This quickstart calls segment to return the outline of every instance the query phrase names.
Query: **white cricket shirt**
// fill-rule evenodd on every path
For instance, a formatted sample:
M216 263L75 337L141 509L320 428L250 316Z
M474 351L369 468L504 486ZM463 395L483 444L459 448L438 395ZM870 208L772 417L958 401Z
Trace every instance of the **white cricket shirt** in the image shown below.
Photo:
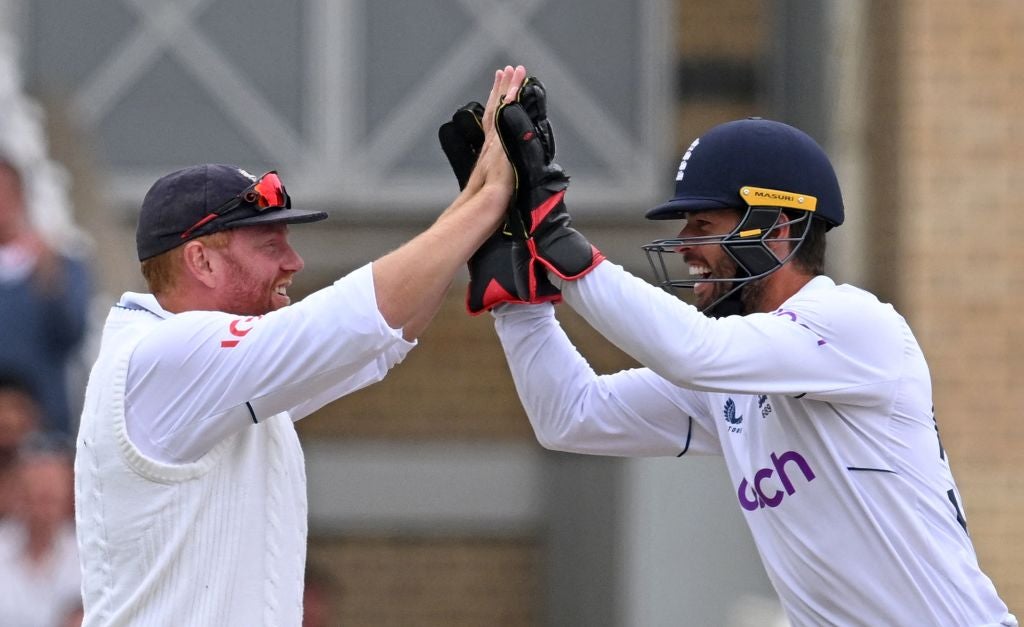
M85 626L170 625L280 626L301 624L307 526L306 480L302 451L293 422L328 402L380 379L414 346L387 324L377 309L369 264L299 302L259 317L236 316L219 312L195 311L174 315L163 310L151 295L126 294L108 316L98 357L88 382L75 463L77 533L82 569Z
M581 280L562 284L564 300L609 340L647 367L598 377L560 329L550 305L504 306L495 311L496 324L518 391L539 441L548 448L581 453L628 456L723 454L741 508L772 582L793 625L1016 625L988 578L980 571L964 519L963 507L933 417L930 376L921 349L902 316L867 292L817 276L773 313L714 319L606 261Z

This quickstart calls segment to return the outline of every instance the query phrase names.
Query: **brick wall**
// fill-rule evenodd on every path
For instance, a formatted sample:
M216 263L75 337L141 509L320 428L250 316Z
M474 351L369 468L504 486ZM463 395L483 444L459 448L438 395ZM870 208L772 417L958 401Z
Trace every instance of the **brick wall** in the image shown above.
M1024 302L1024 252L1020 192L1024 161L1024 4L1017 0L915 0L904 3L900 39L900 120L897 143L901 162L898 202L900 250L893 272L900 273L902 307L931 361L938 421L965 502L969 526L981 563L1013 610L1024 610L1024 484L1022 472L1024 433L1016 392L1024 374L1024 326L1018 324Z
M377 627L435 626L442 627L527 627L540 624L542 597L540 570L541 550L529 540L492 539L356 537L314 541L310 547L313 563L333 575L328 594L332 597L333 625Z

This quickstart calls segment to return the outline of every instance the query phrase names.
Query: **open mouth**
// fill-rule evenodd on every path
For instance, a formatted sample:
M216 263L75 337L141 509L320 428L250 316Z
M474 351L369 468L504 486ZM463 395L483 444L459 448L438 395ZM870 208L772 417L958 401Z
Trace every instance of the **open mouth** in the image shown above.
M287 290L290 285L290 282L285 282L279 284L274 288L273 293L278 297L284 300L285 302L290 303L290 298L288 295Z
M711 270L707 266L694 264L690 264L688 267L690 276L698 276L701 278L706 279L711 276Z
M702 302L707 299L714 290L714 283L709 281L701 281L698 279L709 279L712 275L710 268L704 265L691 263L688 266L690 276L697 279L693 285L693 291L698 303Z

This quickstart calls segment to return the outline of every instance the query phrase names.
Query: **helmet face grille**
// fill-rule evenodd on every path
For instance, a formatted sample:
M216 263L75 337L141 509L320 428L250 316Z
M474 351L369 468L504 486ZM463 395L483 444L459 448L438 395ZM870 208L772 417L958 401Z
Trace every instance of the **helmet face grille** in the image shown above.
M657 283L665 290L678 295L685 294L680 290L691 290L699 283L731 284L723 293L701 310L712 316L723 302L739 296L742 288L773 273L794 257L809 233L812 214L807 212L785 222L790 228L790 236L783 238L777 237L776 233L782 225L783 207L748 207L743 217L729 233L723 235L660 239L643 246ZM730 277L692 277L681 255L682 250L719 244L737 265L736 275ZM785 257L779 258L768 245L768 241L791 243L790 250ZM742 313L737 310L729 313Z

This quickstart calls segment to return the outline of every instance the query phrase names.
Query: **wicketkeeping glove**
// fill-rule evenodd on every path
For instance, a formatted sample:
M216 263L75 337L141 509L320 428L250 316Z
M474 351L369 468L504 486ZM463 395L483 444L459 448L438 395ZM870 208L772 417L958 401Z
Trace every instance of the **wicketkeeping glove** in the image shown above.
M441 125L438 132L440 144L456 176L460 190L465 188L483 145L484 135L481 121L484 113L484 106L473 100L457 110L453 115L451 120Z
M528 302L518 298L512 268L512 238L504 228L500 228L487 239L468 261L470 280L467 291L466 306L470 314L477 315L502 303L519 303ZM481 120L485 109L479 102L470 102L455 112L451 121L442 124L439 130L440 144L457 178L460 189L464 189L482 148L484 138ZM560 293L541 271L541 276L535 278L538 284L536 302L557 301L561 299Z
M585 275L604 259L604 255L573 227L563 199L570 179L558 164L554 163L554 136L546 113L546 91L536 77L529 77L524 83L517 101L504 104L496 112L496 124L505 151L515 171L516 187L508 219L513 241L513 262L517 294L521 299L533 301L539 288L535 278L548 269L564 280L575 280Z

